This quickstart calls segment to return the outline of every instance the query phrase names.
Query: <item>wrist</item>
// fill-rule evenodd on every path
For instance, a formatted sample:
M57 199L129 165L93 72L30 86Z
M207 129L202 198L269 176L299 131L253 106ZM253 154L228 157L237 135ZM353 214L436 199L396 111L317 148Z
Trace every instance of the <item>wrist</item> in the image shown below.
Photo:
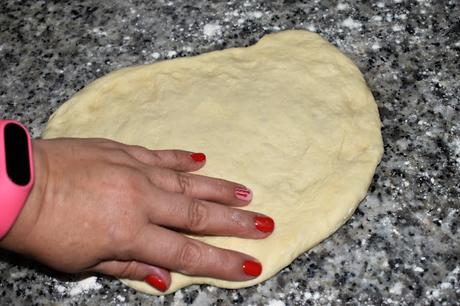
M18 122L13 120L0 120L0 196L1 200L0 205L0 239L6 235L14 223L23 207L33 185L34 181L34 172L32 154L32 146L29 134L26 128Z
M15 221L7 233L0 241L0 247L21 253L27 253L27 241L31 234L40 214L41 206L42 205L45 192L47 173L47 167L46 154L41 140L32 140L33 170L35 174L35 181L28 195L25 200L24 204Z

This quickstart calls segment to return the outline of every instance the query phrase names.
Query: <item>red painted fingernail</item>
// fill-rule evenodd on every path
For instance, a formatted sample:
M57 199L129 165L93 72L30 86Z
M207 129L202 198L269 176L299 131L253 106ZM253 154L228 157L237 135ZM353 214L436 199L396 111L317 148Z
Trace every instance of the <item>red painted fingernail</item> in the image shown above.
M272 218L263 216L258 216L254 218L255 222L255 227L260 231L265 233L269 233L273 232L274 228L274 222Z
M243 266L243 270L246 275L253 276L258 276L261 274L262 270L262 265L256 261L248 260L244 262Z
M166 284L165 283L162 279L157 276L153 275L149 275L145 277L144 281L146 282L153 287L163 292L165 292L167 288Z
M253 197L252 191L250 189L243 187L236 187L234 190L235 197L240 200L245 201L251 201Z
M191 155L192 159L196 162L202 162L206 160L206 155L202 153L192 153Z

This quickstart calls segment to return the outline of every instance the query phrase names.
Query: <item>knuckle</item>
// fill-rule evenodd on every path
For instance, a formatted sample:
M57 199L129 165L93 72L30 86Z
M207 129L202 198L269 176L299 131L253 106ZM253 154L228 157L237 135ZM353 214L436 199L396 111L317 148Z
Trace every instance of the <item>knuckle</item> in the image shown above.
M182 157L181 151L175 150L170 151L172 152L172 156L175 161L179 161L183 160L183 155Z
M103 148L108 149L118 148L120 145L121 144L113 140L104 138L93 138L93 141L97 144Z
M125 233L121 228L114 228L109 231L107 240L105 244L105 249L110 250L111 246L113 249L113 245L120 245L117 249L112 251L113 255L117 258L122 259L126 259L130 258L132 250L136 249L135 248L135 244L133 241L133 237L129 234Z
M125 193L128 199L132 202L138 200L144 193L146 187L148 183L148 178L144 174L137 170L128 168L121 171L123 173L119 173L120 186Z
M139 145L127 145L128 148L134 151L136 151L145 152L147 149Z
M254 226L253 222L254 218L250 213L245 211L236 209L231 209L227 220L230 220L231 224L230 226L234 232L233 233L234 235L247 237L248 236L252 236L254 232Z
M189 241L184 245L180 251L179 256L179 266L178 268L179 272L183 272L189 274L196 274L201 264L202 258L203 253L200 246L197 243Z
M125 158L130 157L130 156L128 152L122 148L118 148L113 150L112 154L116 154L114 155L117 156L121 158Z
M125 222L121 223L117 223L110 226L108 233L108 237L110 237L110 242L117 244L115 245L120 245L125 247L132 244L132 238L133 238L130 231L126 230L125 223ZM122 214L123 216L126 214Z
M187 229L195 233L199 233L206 229L207 225L208 215L208 209L206 205L200 201L195 199L192 199L188 208L187 215L187 226L186 224Z
M136 262L132 261L122 266L117 276L121 278L133 278L137 275L138 271L138 265Z
M219 193L224 195L229 193L229 191L232 195L233 198L233 189L231 185L227 182L219 179L216 183L215 186L216 189Z
M152 164L160 163L162 160L161 154L158 153L154 151L152 151L144 147L135 145L137 146L131 146L131 151L133 156L134 156L139 160L146 163L154 163Z
M163 157L161 153L157 151L149 151L148 154L152 160L153 163L157 164L161 164L163 161Z
M127 146L128 150L132 152L133 154L137 155L141 155L141 156L149 153L147 149L144 147L137 145L131 145Z
M187 195L191 193L193 186L193 182L192 178L188 175L181 173L177 173L177 181L180 194L181 193L185 195Z
M107 242L106 248L111 249L115 256L117 258L125 260L131 258L135 258L136 255L135 252L140 249L146 246L142 246L143 236L143 227L135 228L130 224L134 224L134 222L140 222L135 218L128 217L122 224L114 225L109 229L108 236L109 238ZM117 249L113 250L113 245L117 245Z
M113 148L110 153L107 157L108 160L114 163L130 163L128 162L132 160L132 157L124 150L120 148Z

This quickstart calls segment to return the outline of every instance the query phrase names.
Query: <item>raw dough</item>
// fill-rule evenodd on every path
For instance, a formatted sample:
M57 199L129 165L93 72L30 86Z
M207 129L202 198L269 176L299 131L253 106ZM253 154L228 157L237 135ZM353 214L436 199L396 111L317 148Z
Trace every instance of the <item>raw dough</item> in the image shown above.
M65 136L74 137L105 137L126 143L142 145L154 149L177 148L207 153L207 165L200 173L243 183L253 189L255 197L248 209L261 212L274 217L277 230L266 240L256 240L222 237L203 237L199 239L211 244L248 253L263 263L263 274L254 280L243 282L232 282L173 273L169 293L191 284L209 284L226 288L238 288L250 286L266 280L291 263L295 258L333 233L349 218L365 195L383 151L378 110L370 91L357 67L333 46L316 34L303 31L287 31L265 36L256 44L250 47L229 49L192 57L121 69L95 81L74 96L51 117L43 136L49 138ZM141 291L157 295L163 294L142 282L124 280L126 284Z

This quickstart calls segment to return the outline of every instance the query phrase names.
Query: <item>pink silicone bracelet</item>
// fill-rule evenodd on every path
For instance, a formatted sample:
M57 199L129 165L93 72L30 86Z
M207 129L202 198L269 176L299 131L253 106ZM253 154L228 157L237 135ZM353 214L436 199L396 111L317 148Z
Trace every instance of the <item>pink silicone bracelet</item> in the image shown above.
M0 120L0 195L1 199L0 204L0 239L2 239L8 232L16 220L29 194L34 182L34 171L31 139L27 130L23 125L16 121L10 120ZM28 137L28 148L30 171L30 180L28 184L24 186L17 185L8 177L7 170L5 151L4 130L5 126L10 123L18 125L24 129Z

